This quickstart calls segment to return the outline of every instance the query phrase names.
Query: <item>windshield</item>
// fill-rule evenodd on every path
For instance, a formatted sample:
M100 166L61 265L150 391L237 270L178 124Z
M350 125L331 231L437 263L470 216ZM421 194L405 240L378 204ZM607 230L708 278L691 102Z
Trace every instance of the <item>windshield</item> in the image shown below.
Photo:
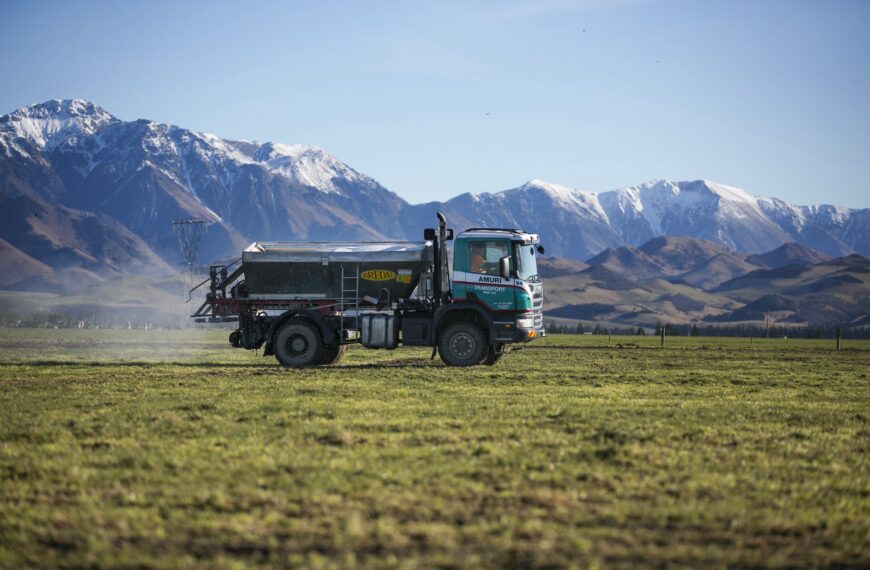
M531 245L519 243L514 243L514 255L518 278L527 281L539 281L539 279L535 255L535 247Z

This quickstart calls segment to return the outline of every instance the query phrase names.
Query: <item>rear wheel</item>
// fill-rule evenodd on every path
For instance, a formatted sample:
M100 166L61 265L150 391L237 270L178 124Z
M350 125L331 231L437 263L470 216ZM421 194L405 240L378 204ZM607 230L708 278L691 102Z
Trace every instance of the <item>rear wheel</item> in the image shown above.
M488 344L482 331L475 325L468 323L455 323L447 326L439 339L438 348L442 360L449 366L469 366L479 364L486 355Z
M228 339L231 346L238 348L242 347L241 346L241 336L240 331L236 330L236 331L231 332Z
M347 347L344 345L337 344L325 346L323 358L320 364L325 365L330 365L338 363L344 355Z
M296 320L292 320L284 324L278 332L273 343L273 348L276 358L283 366L294 367L303 367L316 365L322 362L324 350L324 344L316 328L307 322Z

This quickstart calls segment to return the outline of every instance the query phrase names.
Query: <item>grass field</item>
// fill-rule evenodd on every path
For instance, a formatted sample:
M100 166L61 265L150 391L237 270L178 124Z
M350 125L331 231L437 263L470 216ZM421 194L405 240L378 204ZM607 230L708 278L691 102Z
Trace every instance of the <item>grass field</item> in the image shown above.
M0 567L238 567L256 563L310 567L747 567L869 567L870 559L870 343L850 341L837 353L832 341L671 339L663 350L653 338L562 336L549 337L491 367L448 369L425 350L351 351L338 367L300 371L280 370L274 360L226 346L224 332L1 330L0 347Z

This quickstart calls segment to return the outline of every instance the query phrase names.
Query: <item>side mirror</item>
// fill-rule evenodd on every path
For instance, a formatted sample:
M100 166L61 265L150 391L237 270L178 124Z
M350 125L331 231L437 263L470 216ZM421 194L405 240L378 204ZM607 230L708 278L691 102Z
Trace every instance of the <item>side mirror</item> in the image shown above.
M500 258L499 263L500 274L502 278L509 279L510 277L510 256L505 256Z
M543 246L542 245L538 245L537 248L538 253L542 255L545 253L545 250Z

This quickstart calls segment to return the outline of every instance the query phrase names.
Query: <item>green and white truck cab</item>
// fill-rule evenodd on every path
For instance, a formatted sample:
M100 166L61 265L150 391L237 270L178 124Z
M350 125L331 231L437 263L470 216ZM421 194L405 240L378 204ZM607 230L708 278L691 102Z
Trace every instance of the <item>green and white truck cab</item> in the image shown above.
M469 229L458 235L454 241L452 277L452 302L467 302L479 304L492 316L493 326L499 340L510 342L525 342L545 334L542 312L543 302L543 285L537 270L536 255L543 252L538 235L515 229L481 229Z

